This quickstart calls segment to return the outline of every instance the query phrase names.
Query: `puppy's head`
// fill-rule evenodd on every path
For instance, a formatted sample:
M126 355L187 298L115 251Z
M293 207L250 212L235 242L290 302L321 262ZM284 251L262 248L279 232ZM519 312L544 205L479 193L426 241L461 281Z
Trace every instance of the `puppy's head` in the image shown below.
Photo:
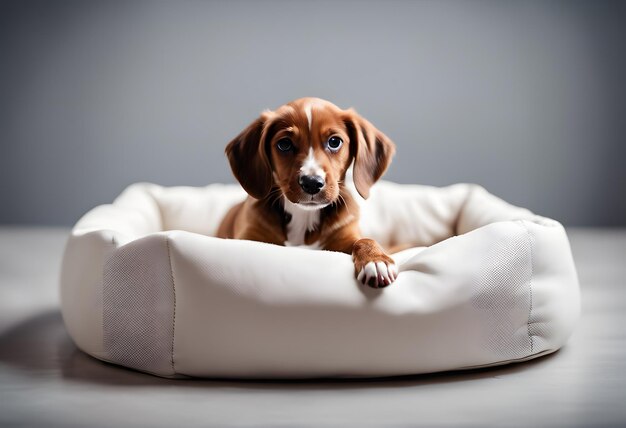
M275 185L288 200L304 209L318 209L337 201L347 168L354 162L353 176L357 192L366 199L369 195L369 189L385 172L395 151L392 141L352 109L342 110L330 102L316 98L301 98L282 106L274 111L266 111L226 146L226 153L235 176L247 192L256 199L264 199Z

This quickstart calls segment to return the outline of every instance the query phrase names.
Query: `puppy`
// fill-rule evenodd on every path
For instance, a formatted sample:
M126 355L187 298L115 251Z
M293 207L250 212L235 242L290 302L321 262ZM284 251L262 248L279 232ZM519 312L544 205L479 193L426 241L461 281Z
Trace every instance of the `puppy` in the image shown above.
M358 228L359 207L345 181L347 171L352 164L354 186L362 198L368 198L371 187L385 172L395 151L395 146L390 139L352 109L344 110L327 101L316 98L301 98L282 106L274 111L266 111L227 145L225 151L234 175L249 195L248 199L230 209L218 229L218 237L252 240L288 246L297 246L343 252L353 255L356 279L374 288L385 287L396 279L398 271L394 262L376 241L362 237Z

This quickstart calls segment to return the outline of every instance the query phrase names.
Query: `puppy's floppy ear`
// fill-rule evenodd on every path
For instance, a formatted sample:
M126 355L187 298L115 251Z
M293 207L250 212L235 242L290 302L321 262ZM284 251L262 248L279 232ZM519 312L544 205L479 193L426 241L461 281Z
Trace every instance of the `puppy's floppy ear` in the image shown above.
M353 178L357 191L363 198L367 199L369 195L369 191L371 187L384 173L388 167L395 152L395 146L389 138L351 108L345 112L344 121L347 128L350 140L350 146L351 154L354 160Z
M271 165L268 156L265 145L265 134L264 132L269 115L264 113L245 129L226 146L225 152L228 158L233 174L248 194L257 199L263 199L270 191L273 182Z

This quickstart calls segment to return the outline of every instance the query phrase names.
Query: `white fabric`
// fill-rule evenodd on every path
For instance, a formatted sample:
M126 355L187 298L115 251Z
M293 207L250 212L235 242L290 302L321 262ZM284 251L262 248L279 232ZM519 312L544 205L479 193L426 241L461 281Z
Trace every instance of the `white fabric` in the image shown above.
M244 377L343 377L402 375L486 366L528 359L557 350L566 342L579 315L579 287L568 241L562 225L508 204L475 185L460 184L443 188L379 182L362 208L361 221L363 234L384 244L409 241L416 247L393 255L401 271L396 283L379 291L356 283L351 255L237 240L225 240L211 237L228 208L246 196L236 185L213 185L202 188L177 187L166 188L151 184L133 184L110 205L95 207L74 226L64 254L61 283L62 312L68 330L78 347L97 358L163 376Z

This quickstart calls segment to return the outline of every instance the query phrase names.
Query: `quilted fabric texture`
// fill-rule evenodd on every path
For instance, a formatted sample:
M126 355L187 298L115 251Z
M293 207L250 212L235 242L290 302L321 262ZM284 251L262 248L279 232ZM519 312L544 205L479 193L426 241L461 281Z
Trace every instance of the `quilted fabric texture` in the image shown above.
M360 285L355 279L350 255L245 241L219 239L212 236L228 208L246 196L236 185L212 185L202 188L180 187L169 188L143 183L130 186L112 204L96 207L81 218L72 231L64 255L61 280L62 312L68 331L79 348L96 358L161 376L276 378L357 377L404 375L489 366L526 360L560 349L571 333L579 314L580 301L578 281L566 234L559 222L535 215L498 199L479 186L463 184L440 188L379 182L361 208L361 227L364 235L385 244L409 241L414 247L393 255L401 271L395 284L379 291Z

